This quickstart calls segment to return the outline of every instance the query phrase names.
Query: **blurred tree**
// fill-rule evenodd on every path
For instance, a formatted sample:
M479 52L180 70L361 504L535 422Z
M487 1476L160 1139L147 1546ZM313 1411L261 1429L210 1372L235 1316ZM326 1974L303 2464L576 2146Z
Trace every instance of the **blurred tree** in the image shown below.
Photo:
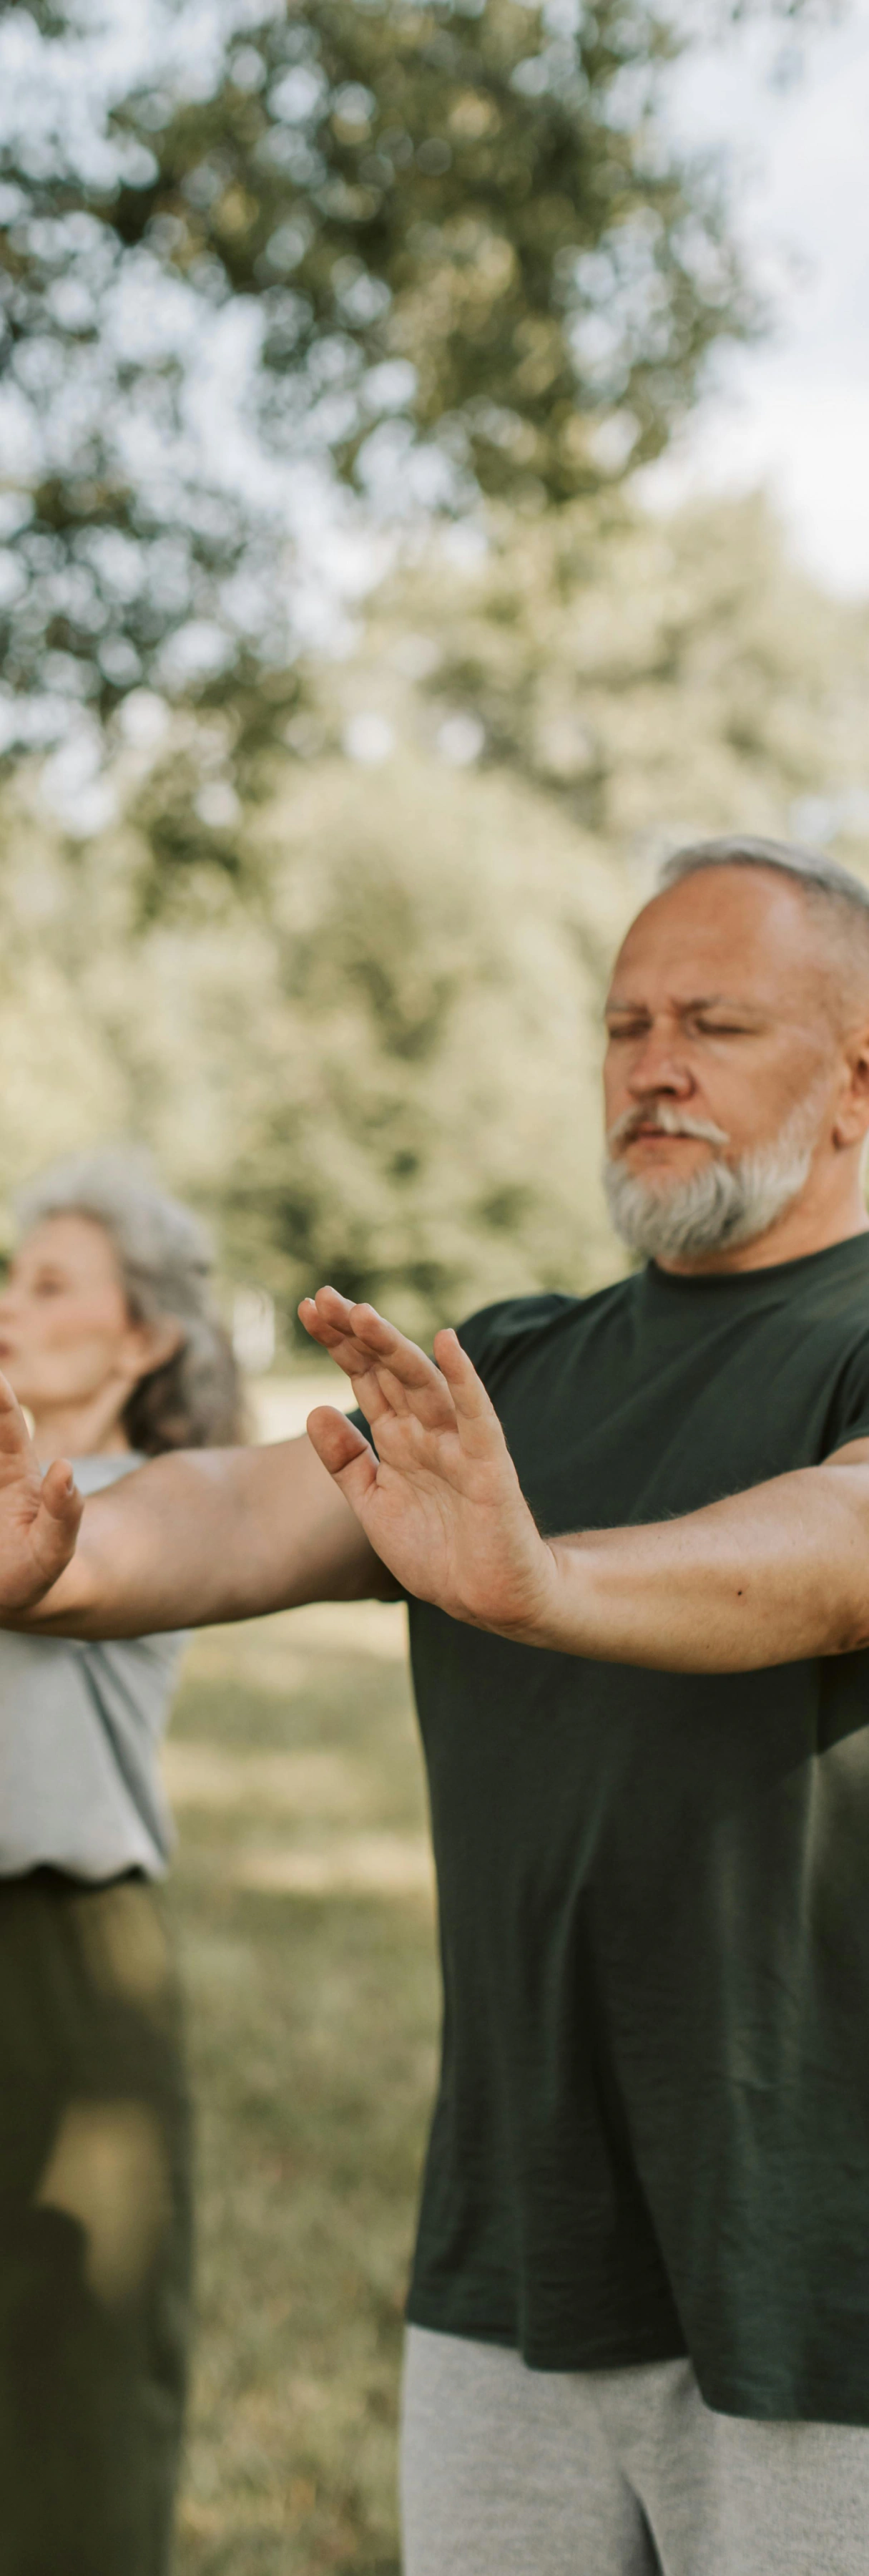
M296 1298L317 1274L388 1303L416 1333L512 1287L594 1285L618 1266L599 1195L600 1115L596 1076L603 974L624 922L651 889L655 857L688 833L741 826L820 838L869 875L869 758L865 737L869 611L829 600L789 564L774 518L753 500L650 523L619 505L604 539L589 508L507 529L475 565L436 545L375 598L368 635L355 656L308 671L309 714L269 799L224 828L241 864L236 877L215 857L168 869L158 906L153 903L152 817L185 810L190 743L180 716L160 740L127 739L116 764L117 822L85 845L70 846L40 803L35 766L3 789L0 894L0 1193L48 1154L110 1135L149 1143L169 1178L218 1217L231 1274L272 1289L289 1332Z
M47 828L26 769L6 787L0 991L0 1195L24 1169L102 1134L149 1145L173 1183L217 1214L232 1275L270 1288L291 1331L296 1297L326 1270L360 1293L389 1297L418 1332L438 1316L529 1277L598 1279L612 1259L595 1185L600 1140L593 1102L598 1045L594 959L615 942L621 895L599 853L554 816L541 851L539 799L498 777L467 781L426 761L390 764L365 786L351 761L320 761L255 821L243 902L222 873L201 867L159 919L141 926L138 883L142 842L129 826L74 852Z
M296 684L286 678L291 488L315 506L305 471L327 463L369 506L460 507L476 492L561 504L659 453L694 395L706 353L725 335L752 330L758 313L730 237L720 173L677 148L662 112L662 75L680 44L679 19L658 0L461 0L246 0L211 13L153 0L135 29L85 0L7 11L0 46L8 77L0 129L0 297L7 340L4 638L7 738L47 739L75 704L107 714L143 677L212 708L230 705L245 755L293 715ZM258 691L263 668L272 673L277 705Z
M433 537L374 594L358 654L336 669L328 689L345 725L366 708L419 750L523 777L617 856L639 867L682 838L752 820L751 829L833 840L848 864L869 866L869 754L864 720L869 677L869 614L827 596L794 564L770 504L762 495L653 517L616 492L600 502L527 517L489 512L489 544L461 552Z

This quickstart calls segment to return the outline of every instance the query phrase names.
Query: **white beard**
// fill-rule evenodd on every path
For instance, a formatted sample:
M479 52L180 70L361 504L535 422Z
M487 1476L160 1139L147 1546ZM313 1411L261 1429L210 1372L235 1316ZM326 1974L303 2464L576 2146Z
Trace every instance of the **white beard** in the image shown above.
M629 1171L620 1157L608 1150L603 1176L611 1222L628 1250L648 1259L695 1258L758 1239L768 1230L800 1194L808 1177L817 1138L819 1102L814 1089L785 1122L777 1137L729 1163L721 1157L720 1132L686 1118L684 1125L669 1104L662 1104L661 1127L670 1132L707 1133L719 1147L701 1168L666 1191Z

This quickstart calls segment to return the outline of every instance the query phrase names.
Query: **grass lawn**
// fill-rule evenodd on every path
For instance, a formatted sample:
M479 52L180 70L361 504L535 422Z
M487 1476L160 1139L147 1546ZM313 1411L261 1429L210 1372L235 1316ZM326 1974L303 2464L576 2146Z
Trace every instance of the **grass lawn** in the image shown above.
M179 2531L177 2576L311 2576L330 2568L396 2576L395 2421L403 2300L436 2053L437 1983L422 1779L404 1657L404 1612L367 1604L310 1610L199 1637L190 1648L165 1766L181 1833L173 1896L187 1990L199 2129L200 2202L199 2325L193 2416Z

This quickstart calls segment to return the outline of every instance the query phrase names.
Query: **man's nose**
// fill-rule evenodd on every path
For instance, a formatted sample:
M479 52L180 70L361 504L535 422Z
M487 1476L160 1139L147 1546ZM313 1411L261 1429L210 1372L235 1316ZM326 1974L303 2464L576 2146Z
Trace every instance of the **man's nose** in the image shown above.
M694 1088L691 1071L673 1037L664 1030L649 1030L632 1060L628 1080L628 1089L633 1098L638 1099L652 1095L670 1096L683 1100L690 1096Z

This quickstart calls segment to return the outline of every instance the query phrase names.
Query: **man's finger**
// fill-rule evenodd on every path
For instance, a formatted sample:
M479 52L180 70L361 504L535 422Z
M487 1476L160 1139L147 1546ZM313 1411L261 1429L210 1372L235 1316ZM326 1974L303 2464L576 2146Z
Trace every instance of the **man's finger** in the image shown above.
M360 1304L353 1307L350 1322L354 1338L377 1360L386 1364L405 1387L426 1388L437 1385L439 1373L433 1362L422 1349L411 1341L369 1304Z
M338 1334L320 1320L320 1329L316 1331L309 1316L318 1316L314 1299L302 1300L298 1310L302 1322L351 1382L356 1400L370 1422L381 1419L390 1409L389 1399L381 1389L376 1361L347 1333Z
M318 1342L325 1343L328 1329L325 1320L321 1321L314 1299L306 1295L299 1303L297 1309L298 1316L309 1336Z
M298 1308L299 1318L310 1335L348 1375L369 1373L375 1364L375 1354L353 1335L350 1319L353 1311L348 1300L339 1297L339 1293L329 1288L318 1290L315 1296L302 1299Z
M377 1483L377 1461L374 1451L344 1415L330 1407L317 1407L308 1418L308 1435L315 1450L365 1529L368 1519L367 1504Z
M367 1302L351 1303L332 1287L322 1287L313 1298L303 1300L299 1308L300 1318L313 1337L325 1340L329 1336L350 1341L366 1365L386 1361L405 1386L427 1386L437 1383L438 1372L426 1354Z
M428 1428L447 1427L453 1418L453 1407L440 1370L427 1355L368 1303L351 1304L332 1288L322 1288L299 1305L300 1320L353 1381L357 1399L371 1422L394 1410L401 1415L413 1410Z
M346 1335L349 1306L346 1300L338 1301L337 1292L326 1289L317 1292L317 1296L307 1296L301 1300L297 1310L304 1327L311 1337L323 1347L329 1350ZM331 1300L346 1309L346 1317L333 1310Z
M370 1306L362 1305L352 1310L353 1339L370 1352L375 1362L376 1381L394 1411L402 1415L413 1414L426 1430L448 1429L454 1422L454 1408L449 1387L439 1366L420 1348Z
M455 1411L461 1422L498 1425L499 1437L503 1437L495 1410L481 1380L464 1350L453 1328L444 1328L435 1336L434 1347L438 1365L449 1389Z
M355 1461L370 1461L370 1482L376 1477L377 1461L374 1452L357 1427L350 1422L345 1414L330 1406L317 1406L307 1418L308 1435L317 1454L332 1475L339 1475Z
M390 1409L401 1417L414 1416L425 1430L438 1431L454 1427L455 1413L450 1391L441 1370L429 1356L368 1304L353 1307L351 1319L354 1341L370 1351L375 1361L375 1380Z

